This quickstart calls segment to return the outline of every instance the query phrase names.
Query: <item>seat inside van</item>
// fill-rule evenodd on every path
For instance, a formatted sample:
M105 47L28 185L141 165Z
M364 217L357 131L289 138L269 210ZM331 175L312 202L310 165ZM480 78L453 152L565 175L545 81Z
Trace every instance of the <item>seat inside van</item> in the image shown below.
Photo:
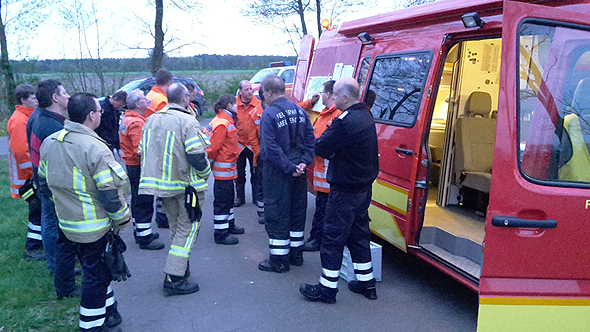
M455 166L456 182L462 186L470 188L486 193L490 193L491 179L491 172L493 160L495 134L496 130L496 119L491 118L491 95L486 92L476 91L471 93L467 100L465 112L463 116L458 118L456 123L455 134L456 149L455 158Z

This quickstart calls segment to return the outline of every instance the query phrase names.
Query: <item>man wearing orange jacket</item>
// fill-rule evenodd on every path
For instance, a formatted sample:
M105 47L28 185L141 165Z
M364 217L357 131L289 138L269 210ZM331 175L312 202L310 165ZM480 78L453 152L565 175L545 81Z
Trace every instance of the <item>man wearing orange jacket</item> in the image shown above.
M252 142L252 138L255 134L256 126L253 119L250 116L250 112L260 105L260 101L253 96L251 83L246 80L239 82L239 95L236 102L237 110L237 116L238 120L236 125L238 138L238 144L240 151L239 157L237 163L237 179L235 180L236 188L236 199L234 203L235 208L245 204L246 160L250 163L250 181L252 189L252 201L256 205L256 197L257 179L254 167L254 151L258 149L257 141Z
M330 187L326 179L328 164L328 160L316 155L314 159L314 169L313 178L314 190L316 190L316 208L309 237L304 246L304 251L318 251L320 248L322 236L324 214L328 197L330 191ZM328 80L323 85L322 102L325 107L314 122L314 135L318 139L331 123L333 119L343 113L336 108L332 95L335 82L334 80Z
M10 118L8 122L7 128L9 136L9 171L11 195L12 198L23 198L29 205L29 216L28 231L26 239L24 259L45 259L45 255L42 250L41 219L41 204L39 198L35 195L36 190L33 185L33 176L32 165L27 143L26 126L28 119L38 104L36 96L36 89L32 86L28 84L21 84L15 88L15 96L18 103L15 108L15 111Z
M141 90L134 90L126 97L127 110L119 128L120 146L123 153L122 157L126 166L131 188L131 210L134 221L135 234L135 239L141 249L154 250L159 250L164 248L164 243L158 241L159 234L152 231L151 224L153 212L153 205L154 199L153 195L139 195L138 193L141 171L141 162L138 150L142 136L142 131L145 121L145 113L151 102L146 98Z
M146 119L151 115L158 111L162 110L168 103L166 92L168 88L173 82L173 75L169 70L162 68L156 72L155 79L155 84L146 96L151 102L151 104L144 114ZM162 210L162 198L156 198L156 221L159 228L167 228L169 227L166 215Z

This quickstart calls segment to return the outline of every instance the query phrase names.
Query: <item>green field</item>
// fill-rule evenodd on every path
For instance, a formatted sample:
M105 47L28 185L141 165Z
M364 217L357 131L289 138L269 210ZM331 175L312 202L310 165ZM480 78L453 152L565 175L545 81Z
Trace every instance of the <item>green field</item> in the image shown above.
M14 199L10 197L7 160L0 160L0 223L0 331L78 331L79 307L79 298L57 299L53 283L53 277L47 268L45 261L29 261L23 260L24 247L28 221L27 217L28 210L27 203L20 199ZM80 284L80 276L76 282Z

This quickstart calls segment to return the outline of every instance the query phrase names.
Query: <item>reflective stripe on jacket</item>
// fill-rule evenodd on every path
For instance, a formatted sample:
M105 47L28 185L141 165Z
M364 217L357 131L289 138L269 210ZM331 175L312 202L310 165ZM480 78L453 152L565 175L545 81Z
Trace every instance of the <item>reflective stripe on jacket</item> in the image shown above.
M116 162L111 152L104 141L92 130L84 125L65 120L64 129L49 136L42 144L39 171L40 183L46 182L51 191L59 221L59 226L67 238L74 242L83 243L95 242L105 235L111 228L111 221L117 225L124 227L129 224L130 212L121 189L128 184L128 178L122 166ZM116 191L118 201L109 201L111 209L102 205L100 192L111 192Z
M239 154L237 131L230 113L225 110L220 110L215 118L213 119L205 130L211 144L206 150L209 159L213 161L211 168L215 179L220 180L231 180L237 178L237 162Z
M139 187L139 194L154 195L161 197L169 197L184 193L185 187L191 185L198 191L205 191L208 187L206 180L211 171L208 163L205 169L197 170L190 165L187 159L187 154L204 154L209 142L205 134L201 132L201 128L196 118L190 115L188 111L176 104L169 104L165 108L149 117L144 125L140 145L138 152L141 158L141 177Z
M145 118L147 118L153 114L163 109L168 103L166 92L160 87L155 84L146 96L152 103L151 104L144 114Z
M564 126L568 133L572 146L572 157L566 164L559 169L559 179L561 180L590 182L590 157L587 144L584 138L581 127L579 117L573 113L564 117Z
M240 151L247 147L253 151L259 147L255 146L252 146L259 143L254 138L256 127L254 121L250 116L250 112L258 106L261 102L257 98L253 96L252 99L248 105L245 105L242 101L239 95L236 100L238 122L236 126L237 128L237 134L239 143Z
M328 160L316 155L314 159L314 181L313 179L314 189L317 191L328 193L330 192L330 187L327 181ZM314 122L314 136L318 139L331 123L333 119L343 113L335 107L335 105L330 108L324 108Z
M28 120L34 109L20 105L16 105L15 111L10 118L7 125L7 129L9 137L9 173L11 198L22 198L19 194L19 189L24 184L26 180L32 177L32 165L27 143L26 126Z

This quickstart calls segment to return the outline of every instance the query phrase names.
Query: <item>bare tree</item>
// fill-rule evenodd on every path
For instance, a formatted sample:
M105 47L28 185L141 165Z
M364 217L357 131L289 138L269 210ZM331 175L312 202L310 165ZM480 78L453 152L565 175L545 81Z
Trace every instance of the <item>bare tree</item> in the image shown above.
M42 11L50 2L42 0L0 0L0 68L5 81L5 99L10 106L15 105L16 101L14 98L14 90L16 85L13 70L9 60L7 34L19 39L34 30L48 16Z
M155 6L156 12L153 35L154 39L154 47L151 51L151 71L153 75L162 67L163 61L165 54L165 41L164 37L165 35L163 27L164 1L162 0L155 0ZM201 6L195 1L186 1L170 0L170 4L180 10L188 12L194 10L198 10ZM175 50L193 43L189 43L176 47ZM173 42L177 39L170 38L169 42Z

